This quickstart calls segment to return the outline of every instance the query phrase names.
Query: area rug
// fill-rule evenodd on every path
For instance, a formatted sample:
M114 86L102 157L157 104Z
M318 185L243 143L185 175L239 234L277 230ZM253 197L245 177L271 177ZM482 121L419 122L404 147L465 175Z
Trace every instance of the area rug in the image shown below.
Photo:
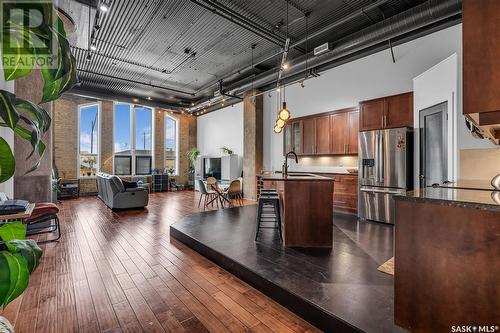
M378 270L387 274L394 275L394 257L393 257L387 261L383 264L378 267Z

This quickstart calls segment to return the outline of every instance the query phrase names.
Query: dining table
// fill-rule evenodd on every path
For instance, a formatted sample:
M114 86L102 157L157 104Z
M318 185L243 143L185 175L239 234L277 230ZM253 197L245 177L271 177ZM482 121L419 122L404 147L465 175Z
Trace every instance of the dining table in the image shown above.
M209 186L205 180L204 183L208 191L213 191L216 193L216 197L211 200L207 203L207 206L217 200L221 203L222 208L224 208L224 203L228 203L229 207L233 203L224 195L226 190L230 186L230 182L217 182L214 187L213 185Z

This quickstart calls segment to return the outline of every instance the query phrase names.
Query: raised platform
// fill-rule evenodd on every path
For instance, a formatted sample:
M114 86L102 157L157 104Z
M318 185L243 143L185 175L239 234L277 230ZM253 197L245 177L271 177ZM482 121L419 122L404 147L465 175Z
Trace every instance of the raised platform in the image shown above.
M359 222L354 217L338 214L334 216L333 251L284 248L281 244L274 230L266 229L260 232L259 242L254 242L255 228L256 206L240 207L189 215L171 226L170 231L171 236L181 241L297 314L326 332L405 332L394 324L393 315L394 294L393 287L393 277L378 271L377 267L393 256L393 227L389 225Z

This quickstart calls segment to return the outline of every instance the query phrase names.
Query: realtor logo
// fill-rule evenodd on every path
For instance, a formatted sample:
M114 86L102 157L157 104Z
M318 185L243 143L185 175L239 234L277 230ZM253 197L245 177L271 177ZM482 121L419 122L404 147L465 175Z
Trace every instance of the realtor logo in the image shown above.
M43 66L51 68L57 66L56 62L58 52L57 43L51 42L58 40L58 18L57 14L53 9L52 1L14 0L2 0L0 9L1 23L2 63L4 68L20 70L22 69L31 70L34 65Z
M472 333L491 333L499 331L499 326L493 325L464 325L460 326L459 325L455 326L451 326L451 332L454 333L458 332L461 333L469 332Z

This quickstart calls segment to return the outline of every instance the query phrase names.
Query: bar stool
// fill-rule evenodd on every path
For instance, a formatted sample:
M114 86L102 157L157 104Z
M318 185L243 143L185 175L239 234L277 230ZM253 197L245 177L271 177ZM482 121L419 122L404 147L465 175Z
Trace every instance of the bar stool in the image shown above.
M258 206L257 221L255 241L257 241L260 229L277 229L279 232L280 240L283 241L282 232L280 210L280 201L277 192L271 193L261 193L258 202ZM271 222L275 225L273 226L269 226L267 225L261 226L262 223L267 223ZM272 212L267 212L269 207Z

